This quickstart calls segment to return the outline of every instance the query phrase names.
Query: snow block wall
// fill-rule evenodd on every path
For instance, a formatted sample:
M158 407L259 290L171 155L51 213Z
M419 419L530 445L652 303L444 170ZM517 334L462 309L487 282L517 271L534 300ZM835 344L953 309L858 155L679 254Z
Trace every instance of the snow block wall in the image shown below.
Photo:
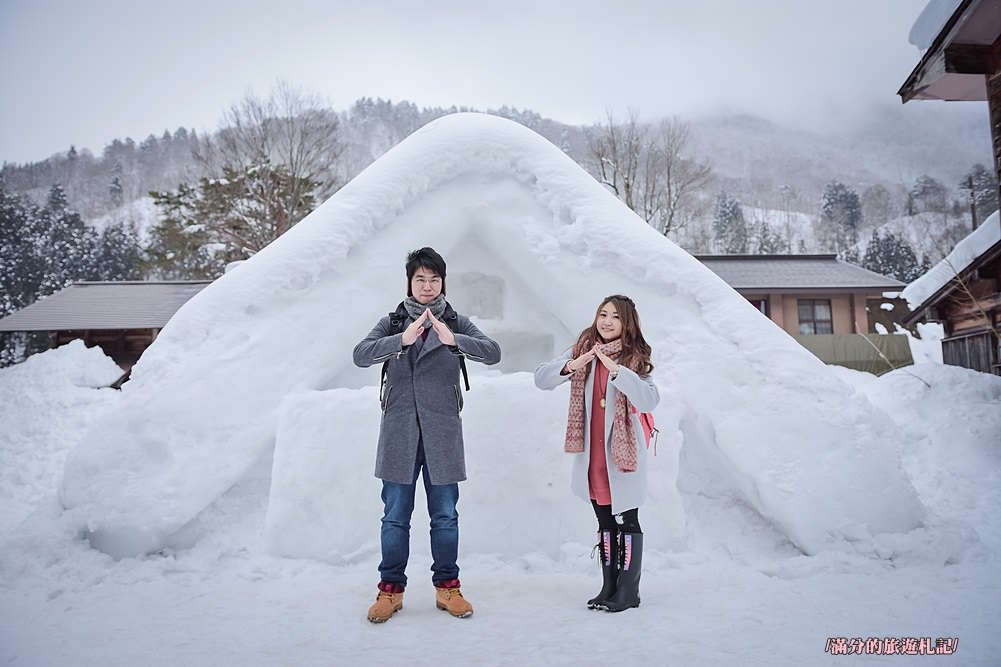
M665 427L680 443L680 480L704 493L735 496L768 519L804 551L813 552L862 533L909 531L920 523L924 511L902 470L888 420L694 258L654 231L558 149L522 125L483 114L457 114L432 122L396 146L280 239L202 291L175 315L136 367L118 409L100 420L68 459L61 499L94 546L118 557L158 550L201 511L243 478L254 463L274 449L273 486L266 530L271 544L298 543L298 553L332 558L331 547L294 539L295 504L352 509L359 495L372 495L371 465L344 470L316 449L320 442L363 450L374 463L376 421L359 431L311 413L314 427L286 416L307 405L348 415L378 381L378 369L354 368L350 350L405 294L404 262L407 251L430 244L448 260L448 300L503 346L502 374L529 370L568 347L607 294L626 293L637 302L646 336L655 350L656 377L669 418ZM485 413L473 392L464 424L484 452L504 446L505 436L487 424L517 422L525 406L550 399L506 381L497 371L470 364L471 382L497 392ZM506 466L517 468L521 494L547 500L554 473L501 458L478 470L470 498L495 484L511 484ZM559 452L566 409L561 400L553 400L551 421L541 420L536 440ZM288 480L309 473L308 487L319 489L326 474L343 481L327 488L325 500L296 495ZM296 470L302 460L317 460L315 471ZM668 462L662 469L673 477L678 463ZM357 409L357 424L366 424L367 411ZM566 520L545 512L540 522Z
M568 397L567 391L539 392L530 373L477 376L466 399L463 416L469 482L461 484L459 508L463 552L480 551L511 559L531 551L557 558L566 542L593 543L595 530L590 508L567 491L573 457L562 452ZM279 555L345 563L379 550L378 526L382 515L381 483L370 474L374 466L373 445L380 417L377 387L298 392L289 396L281 410L264 535L268 550ZM668 549L677 547L686 529L671 461L677 462L677 438L664 437L649 485L650 503L644 510L644 525L650 526L648 542L651 548ZM423 487L420 483L412 526L419 536L428 524ZM667 435L671 412L657 410L654 415Z

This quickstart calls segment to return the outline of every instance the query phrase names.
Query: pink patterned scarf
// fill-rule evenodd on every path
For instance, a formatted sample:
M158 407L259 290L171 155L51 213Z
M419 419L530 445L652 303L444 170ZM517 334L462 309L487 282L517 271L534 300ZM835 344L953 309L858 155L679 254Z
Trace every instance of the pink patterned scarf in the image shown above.
M612 463L622 472L634 472L637 467L637 442L630 414L631 410L626 397L622 392L616 390L614 417L611 432L611 443ZM585 391L586 373L582 368L571 376L570 400L564 452L573 453L584 452L585 406ZM607 344L599 344L600 352L613 359L617 359L621 353L621 339ZM600 360L596 359L593 363L600 364Z

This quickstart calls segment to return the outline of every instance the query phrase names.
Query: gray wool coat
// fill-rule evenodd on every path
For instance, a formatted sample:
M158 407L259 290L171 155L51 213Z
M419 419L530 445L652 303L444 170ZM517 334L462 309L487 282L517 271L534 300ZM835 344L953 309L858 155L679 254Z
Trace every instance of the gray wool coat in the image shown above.
M432 484L441 485L455 483L466 479L461 413L463 402L460 374L460 357L490 365L500 362L501 352L499 345L485 335L466 317L458 314L448 305L441 319L452 329L456 343L454 347L444 345L432 328L426 340L420 338L406 348L402 347L402 333L391 334L390 316L382 317L369 334L353 350L353 360L358 367L367 367L390 360L382 402L382 415L376 459L375 476L383 480L404 484L412 484L419 439L422 435L427 469ZM414 320L408 317L404 326L409 326Z

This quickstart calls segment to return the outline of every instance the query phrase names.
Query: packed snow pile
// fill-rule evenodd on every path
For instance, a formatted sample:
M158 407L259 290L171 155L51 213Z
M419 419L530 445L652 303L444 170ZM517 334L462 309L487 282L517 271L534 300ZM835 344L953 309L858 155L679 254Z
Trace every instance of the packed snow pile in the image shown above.
M95 417L119 397L119 392L107 387L122 375L122 370L98 348L86 348L82 341L74 341L62 347L31 356L23 363L0 370L0 439L4 456L0 463L0 532L14 525L28 515L42 498L57 488L70 443L76 443Z
M752 509L806 553L863 542L865 536L912 531L926 514L901 466L900 441L893 422L692 257L658 234L558 149L522 125L484 114L457 114L432 122L391 150L285 235L202 291L177 313L136 367L119 404L100 419L69 458L60 498L93 545L117 557L159 550L200 520L198 514L263 465L272 465L267 531L272 548L333 559L348 558L358 545L311 529L313 520L345 523L379 513L378 483L371 475L378 424L375 391L379 370L353 368L350 350L405 294L404 258L409 250L430 244L448 260L447 299L503 347L499 371L470 365L472 387L464 416L473 481L462 489L473 504L503 502L485 494L513 484L531 522L517 521L504 536L526 542L545 532L547 546L578 537L590 510L580 506L581 522L567 522L562 504L553 512L530 511L568 492L562 443L566 393L541 394L532 387L526 371L561 352L591 320L603 296L622 292L636 300L647 340L652 343L662 403L655 416L662 432L651 495L672 507L660 510L659 521L680 531L685 524L676 489L736 501ZM481 549L502 551L501 539L485 537ZM527 455L537 450L548 452L542 465Z
M861 387L862 391L873 403L893 416L906 443L903 452L904 464L923 501L938 515L960 525L968 524L1001 528L1001 504L998 494L984 493L985 488L998 488L1001 482L1001 377L956 366L926 363L892 371ZM1001 530L986 532L981 538L993 549L1001 551Z

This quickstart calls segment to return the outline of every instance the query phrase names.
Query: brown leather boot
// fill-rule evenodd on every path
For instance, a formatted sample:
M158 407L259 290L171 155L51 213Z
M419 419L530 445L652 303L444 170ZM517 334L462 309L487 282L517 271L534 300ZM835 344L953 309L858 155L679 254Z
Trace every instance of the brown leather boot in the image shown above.
M436 605L438 609L445 610L453 616L459 618L465 618L473 615L473 607L463 596L460 588L456 587L450 588L436 587Z
M377 623L382 623L388 620L398 611L402 609L403 605L403 591L402 587L380 583L379 590L375 603L369 608L367 617L370 622Z

